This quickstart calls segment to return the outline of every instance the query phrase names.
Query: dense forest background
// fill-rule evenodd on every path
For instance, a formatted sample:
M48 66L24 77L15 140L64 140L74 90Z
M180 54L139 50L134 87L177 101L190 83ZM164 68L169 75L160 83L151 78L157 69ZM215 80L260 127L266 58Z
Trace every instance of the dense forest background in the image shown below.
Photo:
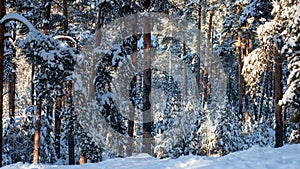
M297 0L223 0L219 1L209 0L74 0L1 0L0 9L1 26L0 31L0 110L2 121L1 139L2 148L0 160L4 166L21 161L31 163L82 164L88 162L99 162L106 158L126 157L138 152L146 152L158 158L175 158L188 154L216 156L247 149L254 145L280 147L285 144L298 143L300 138L300 7ZM138 116L133 118L147 118L142 112L148 111L150 106L157 106L152 123L137 123L131 118L126 118L119 113L120 109L113 100L112 94L117 91L113 80L116 74L122 74L121 65L128 57L136 68L141 54L144 70L135 74L129 91L131 111L135 110ZM149 12L163 13L181 21L186 21L191 25L190 32L198 32L191 38L174 38L167 34L170 26L174 22L158 22L160 34L152 32L150 23L132 19L132 23L122 22L113 25L115 20L135 14ZM98 113L88 122L80 123L80 116L88 116L88 105L80 107L87 97L96 98ZM111 39L120 39L109 51L104 54L100 64L95 66L94 60L88 57L102 55L99 46ZM177 76L165 71L156 70L156 65L173 62L183 67L172 68ZM74 98L76 85L79 79L93 85L89 86L78 86L88 90L80 92L82 98ZM154 53L164 59L153 60L150 49L169 51L173 55ZM147 91L152 88L161 91L153 96L154 101L150 105ZM89 126L89 122L91 127L98 125L99 132L96 136L85 129ZM132 32L132 36L123 37L123 28ZM74 74L76 63L80 68L84 74ZM140 25L146 33L139 34L134 28ZM180 29L174 26L173 30Z

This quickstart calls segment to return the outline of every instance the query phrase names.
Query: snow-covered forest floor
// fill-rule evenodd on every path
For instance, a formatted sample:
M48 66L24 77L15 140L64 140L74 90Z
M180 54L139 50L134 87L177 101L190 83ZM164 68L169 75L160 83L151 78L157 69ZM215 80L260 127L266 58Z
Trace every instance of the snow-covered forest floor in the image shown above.
M177 159L163 159L163 160L151 157L146 154L137 154L131 157L125 158L112 159L106 160L100 163L88 164L74 166L48 165L39 165L27 164L19 163L3 167L3 169L72 169L298 169L300 165L299 155L300 149L300 144L296 145L287 145L283 147L275 149L276 148L268 148L254 147L248 150L239 152L232 153L226 156L220 157L187 156L183 156Z

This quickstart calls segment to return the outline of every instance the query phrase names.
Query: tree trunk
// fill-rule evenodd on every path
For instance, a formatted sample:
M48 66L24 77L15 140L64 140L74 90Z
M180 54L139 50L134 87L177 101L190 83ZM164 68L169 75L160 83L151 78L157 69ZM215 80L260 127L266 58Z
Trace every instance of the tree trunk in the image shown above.
M136 108L131 105L130 106L130 110L128 124L128 133L129 137L128 142L128 149L127 154L128 152L128 156L131 156L133 152L134 133L134 127L135 109ZM132 55L132 63L134 67L135 71L136 74L138 70L137 65L137 48L138 50L137 41L138 41L137 36L137 19L135 15L132 23L133 27L132 33L134 40ZM135 0L132 2L135 3Z
M201 60L200 58L201 48L201 19L202 7L200 4L198 14L198 36L197 34L198 41L197 39L198 43L197 50L198 56L198 60L196 66L196 85L197 83L196 91L196 95L197 99L200 99L200 95L201 79L201 66L200 68L201 62L200 64Z
M245 81L243 81L245 97L245 122L249 122L250 118L249 107L249 95L246 94L248 90L248 86L247 86ZM249 51L249 40L251 43L251 39L249 39L249 37L251 38L248 33L248 43L246 42L246 38L243 38L242 43L243 43L242 46L242 59L246 59L244 58L248 57ZM255 119L257 119L257 113L255 113Z
M231 103L231 74L229 73L231 73L229 70L228 74L227 78L228 78L227 94L228 99L228 103Z
M72 123L68 125L72 127L69 129L68 138L68 147L69 161L69 165L74 165L75 163L75 152L74 148L75 148L73 126L73 119L71 119L70 118L69 123ZM69 112L70 110L70 114L74 114L73 109L72 90L72 83L73 82L69 81L67 82L66 83L66 89L67 93L66 98L66 106L68 110Z
M204 77L203 92L202 105L204 108L208 101L209 83L209 71L210 53L211 44L210 39L211 41L212 24L213 21L212 21L214 13L213 9L211 12L210 10L209 24L209 28L207 34L207 42L205 56L204 73Z
M144 87L143 94L143 145L143 152L147 153L151 155L153 154L151 148L152 140L151 133L153 129L153 121L151 103L151 85L152 81L151 68L151 35L150 30L151 32L150 26L150 22L148 17L146 16L145 15L143 19L144 31L143 37L144 41L144 60L143 81L143 89ZM150 4L150 0L146 0L144 3L144 8L145 10L149 8Z
M37 105L36 120L36 125L34 137L34 151L33 162L34 164L38 164L39 160L40 141L40 137L41 121L41 116L42 106L42 102L41 98L38 98L37 104L38 106Z
M283 134L284 136L283 129L283 116L282 107L277 103L282 99L283 95L283 91L282 93L283 87L283 86L281 82L282 80L282 57L277 48L277 46L274 50L275 58L275 81L274 88L275 86L275 136L276 138L275 143L275 147L279 147L283 146Z
M65 21L63 26L64 30L64 32L65 36L68 32L68 7L67 0L63 0L63 14L65 18Z
M91 62L92 66L91 75L91 80L89 84L89 96L91 100L94 99L95 99L96 93L96 87L94 83L94 80L96 76L96 67L95 62L96 62L94 58L92 58ZM102 34L102 29L101 31L103 24L103 18L101 9L99 9L97 21L97 26L96 35L95 44L94 48L96 48L101 44Z
M11 121L10 119L10 123L13 123L15 115L15 96L16 88L15 90L16 84L16 75L15 71L14 71L10 73L9 84L8 83L9 105L9 114ZM13 69L16 70L16 65L17 64L13 63Z
M50 25L51 8L51 6L52 0L46 0L46 4L45 17L45 22L43 26L44 31L43 29L43 31L45 35L49 35Z
M34 78L35 70L35 66L34 59L36 58L33 58L33 62L31 66L31 80L30 85L31 83L31 89L30 93L31 97L31 102L32 108L31 115L34 115L34 110L33 106L35 105L34 92L35 91L34 88Z
M34 137L34 153L33 162L34 164L38 164L39 162L39 156L40 144L40 140L41 134L40 136L41 122L42 102L42 98L37 98L37 104L36 121L36 125ZM49 33L49 23L51 11L51 4L52 0L47 0L46 3L45 19L46 21L43 26L44 30L43 30L45 35L48 35ZM41 72L44 72L45 70L45 68L40 68L42 69Z
M55 109L55 116L54 114L55 118L55 147L56 153L58 160L60 157L60 141L61 135L60 137L61 131L60 133L61 127L61 121L60 116L62 109L62 101L61 97L57 97L59 98L56 98Z
M187 66L185 62L184 65L184 92L186 99L188 95L188 84L187 86L188 82L187 71ZM185 57L187 53L186 52L186 45L184 40L183 42L183 46L182 47L183 53L183 57Z
M241 115L241 119L243 116L243 111L242 113L243 105L243 89L242 72L242 59L241 42L241 32L239 32L238 35L238 42L237 46L238 54L238 80L239 96L239 114Z
M0 154L0 167L2 167L2 155L3 151L2 150L2 138L3 132L2 128L3 128L2 122L3 114L3 86L4 68L4 40L5 28L5 24L0 24L0 116L1 120L0 129L0 143L1 147ZM5 0L2 0L0 3L0 19L2 19L6 14L5 4Z

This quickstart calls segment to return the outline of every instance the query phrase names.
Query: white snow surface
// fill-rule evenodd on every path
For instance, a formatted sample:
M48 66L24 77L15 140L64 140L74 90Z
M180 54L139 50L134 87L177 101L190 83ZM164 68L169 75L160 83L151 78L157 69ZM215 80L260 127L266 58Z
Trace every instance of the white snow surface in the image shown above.
M157 159L150 156L146 154L137 154L133 156L126 158L109 159L99 163L90 163L82 165L67 166L55 165L39 165L27 164L19 163L8 166L3 167L3 169L295 169L299 169L300 163L300 159L299 155L300 151L300 144L296 145L286 145L280 148L268 148L254 147L248 150L239 152L232 153L226 156L220 157L213 157L191 156L183 156L177 159Z

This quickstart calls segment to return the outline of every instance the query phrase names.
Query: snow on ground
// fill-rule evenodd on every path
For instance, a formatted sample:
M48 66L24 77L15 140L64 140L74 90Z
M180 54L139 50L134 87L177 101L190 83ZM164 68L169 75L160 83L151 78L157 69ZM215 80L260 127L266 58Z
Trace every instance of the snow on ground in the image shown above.
M254 147L246 151L232 153L226 156L218 158L214 157L186 156L181 157L177 159L157 159L149 156L145 154L138 154L134 156L126 158L122 158L106 160L100 163L71 166L47 165L39 165L25 164L19 163L12 165L3 167L3 169L300 169L300 144L297 145L287 145L281 148L266 148Z

